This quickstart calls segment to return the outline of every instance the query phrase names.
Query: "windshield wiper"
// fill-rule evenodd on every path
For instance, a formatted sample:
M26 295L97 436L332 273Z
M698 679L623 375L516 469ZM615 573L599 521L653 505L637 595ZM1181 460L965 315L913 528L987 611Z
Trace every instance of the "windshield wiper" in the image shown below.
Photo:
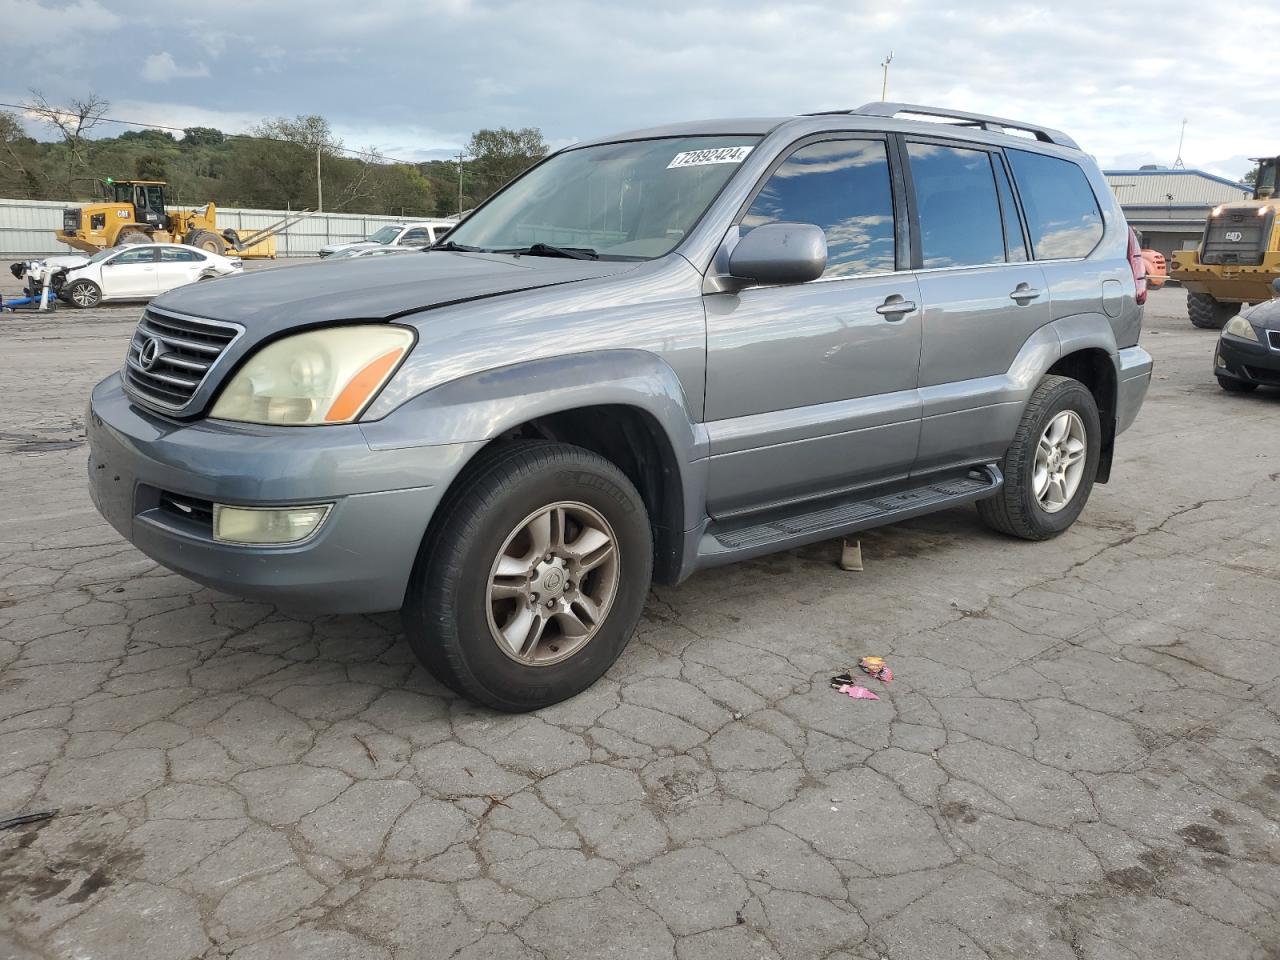
M433 245L424 248L424 251L440 250L460 252L479 252L481 248L472 246L462 245L446 239Z
M579 247L561 247L539 242L523 248L499 251L517 256L524 255L559 257L582 260L598 260L600 255L593 248Z

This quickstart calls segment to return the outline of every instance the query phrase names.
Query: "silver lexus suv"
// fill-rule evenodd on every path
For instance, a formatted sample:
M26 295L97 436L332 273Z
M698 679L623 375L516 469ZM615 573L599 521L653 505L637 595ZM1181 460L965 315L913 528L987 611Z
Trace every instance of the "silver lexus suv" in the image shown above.
M410 644L426 666L453 690L503 711L525 711L564 699L591 685L626 647L652 580L675 584L699 570L970 502L997 531L1039 541L1068 529L1110 470L1117 435L1132 423L1149 385L1152 359L1138 344L1146 282L1124 218L1096 165L1067 135L1028 123L901 104L880 104L798 117L685 123L582 142L543 159L422 254L276 269L179 289L154 301L140 320L122 369L94 389L88 420L91 489L103 517L158 563L220 590L322 612L401 610Z

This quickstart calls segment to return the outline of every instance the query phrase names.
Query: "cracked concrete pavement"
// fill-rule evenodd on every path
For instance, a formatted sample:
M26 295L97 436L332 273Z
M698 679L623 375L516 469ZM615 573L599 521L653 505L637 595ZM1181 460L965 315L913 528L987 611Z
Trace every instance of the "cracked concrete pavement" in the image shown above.
M575 700L530 716L499 716L454 698L415 665L394 617L311 617L222 596L154 566L96 517L85 488L82 413L89 386L119 364L137 307L0 320L0 816L58 807L55 819L0 832L0 958L195 958L624 958L821 958L1111 960L1276 960L1280 944L1280 392L1228 397L1209 376L1213 336L1186 323L1181 291L1153 293L1144 341L1158 361L1151 395L1135 427L1120 440L1116 470L1067 536L1036 545L988 533L965 508L865 535L865 573L840 572L832 542L710 572L653 594L635 640L603 681ZM869 653L886 656L896 675L878 703L852 701L827 688L827 678Z

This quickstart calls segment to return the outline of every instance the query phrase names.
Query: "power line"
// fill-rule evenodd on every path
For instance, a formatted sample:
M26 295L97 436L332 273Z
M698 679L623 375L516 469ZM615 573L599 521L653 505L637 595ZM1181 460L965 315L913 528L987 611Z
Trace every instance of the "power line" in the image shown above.
M341 146L329 145L329 149L334 152L346 154L372 162L374 159L399 164L415 166L428 161L400 159L384 155L373 150L360 150ZM95 123L100 122L183 133L189 128L185 128L155 123L146 123L102 116L93 118ZM223 136L228 139L234 138L266 141L305 147L306 145L293 140L256 134L228 133ZM52 115L61 112L54 108L44 109L22 104L0 102L0 108L6 108L20 110L27 114Z

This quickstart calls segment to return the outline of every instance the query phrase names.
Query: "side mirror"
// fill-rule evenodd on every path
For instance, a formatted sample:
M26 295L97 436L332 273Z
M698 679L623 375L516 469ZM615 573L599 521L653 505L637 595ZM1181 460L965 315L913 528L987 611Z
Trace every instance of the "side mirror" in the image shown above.
M1276 295L1276 296L1280 297L1280 277L1279 277L1272 281L1272 288Z
M812 224L779 222L762 225L751 230L735 246L729 258L729 274L737 280L769 285L801 283L820 278L826 269L828 252L825 232L819 227Z

